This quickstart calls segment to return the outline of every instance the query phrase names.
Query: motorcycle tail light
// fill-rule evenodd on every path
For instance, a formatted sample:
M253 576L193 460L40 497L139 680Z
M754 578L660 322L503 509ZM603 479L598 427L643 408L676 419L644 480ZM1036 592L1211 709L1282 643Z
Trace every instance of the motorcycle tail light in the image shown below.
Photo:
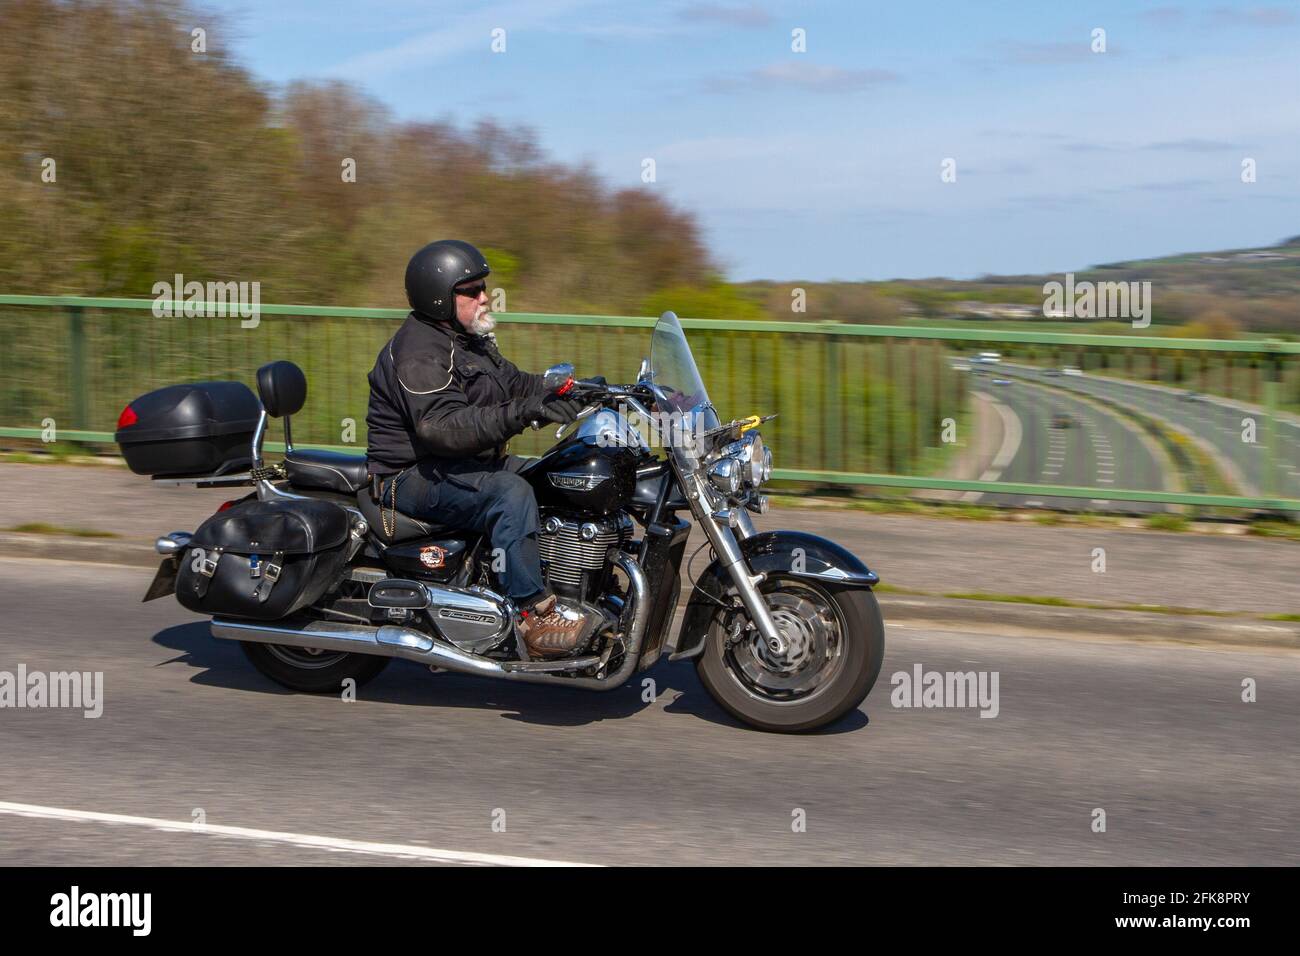
M128 404L121 413L117 422L117 428L122 429L130 426L136 424L138 420L138 416L132 407Z

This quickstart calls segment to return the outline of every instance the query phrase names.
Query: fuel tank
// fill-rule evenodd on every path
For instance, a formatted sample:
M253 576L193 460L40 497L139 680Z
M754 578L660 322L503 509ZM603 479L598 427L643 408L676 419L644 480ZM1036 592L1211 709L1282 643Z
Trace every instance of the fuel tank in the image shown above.
M649 458L643 450L625 445L602 445L594 437L575 435L562 442L524 469L522 474L532 484L539 506L599 514L607 514L620 510L630 502L635 487L637 466Z

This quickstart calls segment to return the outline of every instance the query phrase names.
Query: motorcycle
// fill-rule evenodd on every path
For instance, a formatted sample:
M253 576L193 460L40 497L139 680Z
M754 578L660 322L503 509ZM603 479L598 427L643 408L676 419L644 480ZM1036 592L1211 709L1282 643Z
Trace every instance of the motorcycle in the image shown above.
M722 422L711 403L680 324L670 311L657 321L636 383L575 382L571 364L547 370L546 386L584 403L577 421L556 430L557 445L520 471L537 496L541 528L538 543L544 575L564 606L585 611L586 628L579 647L563 658L532 659L515 628L516 608L501 592L488 538L407 515L372 497L365 457L293 447L290 419L306 402L306 380L300 368L283 360L258 369L258 395L237 381L163 387L124 408L116 436L131 469L160 481L204 487L253 486L246 498L227 502L194 532L173 532L155 542L162 561L145 601L174 593L185 607L210 616L212 637L239 642L255 668L285 688L326 693L372 681L394 657L426 664L433 671L602 691L620 687L661 660L693 660L703 687L734 718L769 732L806 732L828 725L860 705L877 679L883 656L883 623L873 591L879 577L847 549L825 538L797 531L757 531L751 516L769 510L762 486L771 477L772 455L759 433L760 416ZM693 521L702 532L711 560L696 576L686 572L692 590L678 629L672 628L682 593L682 566ZM285 459L268 466L261 449L270 418L284 419Z

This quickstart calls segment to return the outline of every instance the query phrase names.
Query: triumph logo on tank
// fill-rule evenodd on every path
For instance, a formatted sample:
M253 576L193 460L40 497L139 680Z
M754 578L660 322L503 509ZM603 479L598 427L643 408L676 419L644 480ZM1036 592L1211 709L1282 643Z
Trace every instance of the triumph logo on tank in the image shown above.
M56 672L28 671L25 664L19 664L17 672L0 671L0 708L30 709L56 708L81 709L85 718L99 718L103 710L103 672Z
M54 927L65 928L90 927L129 927L134 936L148 936L151 931L151 893L82 893L77 885L73 885L68 893L56 893L51 898L50 924Z
M174 274L174 283L159 280L151 289L155 297L151 312L157 318L239 316L241 328L254 328L260 323L260 282L201 282L193 280L187 282L182 274Z
M891 677L891 704L896 708L980 708L980 718L995 718L999 712L999 672L955 672L925 671L922 664L916 663L911 672L903 671L895 672Z

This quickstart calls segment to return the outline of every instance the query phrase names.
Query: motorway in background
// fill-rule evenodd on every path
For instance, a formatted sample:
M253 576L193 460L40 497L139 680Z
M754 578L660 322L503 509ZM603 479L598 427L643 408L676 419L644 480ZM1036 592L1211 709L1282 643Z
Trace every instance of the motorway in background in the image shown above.
M1106 488L1142 490L1223 491L1247 496L1300 498L1300 419L1282 414L1273 423L1259 407L1206 395L1083 372L976 359L967 366L971 388L1000 404L1003 416L1014 414L1020 424L1020 442L1007 466L981 476L989 480L1098 487L1098 496L1092 500L1029 495L983 494L968 499L1006 507L1089 508L1147 513L1168 510L1170 506L1141 502L1110 501L1104 494ZM1125 410L1153 419L1169 430L1191 436L1214 464L1229 488L1184 487L1172 460ZM1255 422L1255 442L1243 441L1244 418Z
M1049 375L1047 369L1003 364L1000 372L1019 379L1039 381L1086 395L1113 401L1159 420L1199 439L1213 451L1217 459L1232 463L1230 468L1221 468L1228 480L1239 486L1234 491L1243 495L1300 498L1300 424L1288 416L1281 416L1273 423L1275 450L1270 467L1267 416L1261 409L1222 398L1087 373L1076 375ZM1245 418L1255 419L1255 443L1243 441Z
M1096 499L1065 498L1047 495L981 494L974 500L1003 507L1038 507L1064 509L1112 510L1141 513L1167 512L1169 506L1154 502L1113 501L1104 495L1107 488L1142 490L1173 490L1169 465L1119 415L1089 401L1033 384L1021 378L1007 379L1002 376L1011 370L997 365L985 365L972 372L971 387L1004 406L1020 423L1019 444L1009 463L997 474L987 474L988 480L1099 488Z

